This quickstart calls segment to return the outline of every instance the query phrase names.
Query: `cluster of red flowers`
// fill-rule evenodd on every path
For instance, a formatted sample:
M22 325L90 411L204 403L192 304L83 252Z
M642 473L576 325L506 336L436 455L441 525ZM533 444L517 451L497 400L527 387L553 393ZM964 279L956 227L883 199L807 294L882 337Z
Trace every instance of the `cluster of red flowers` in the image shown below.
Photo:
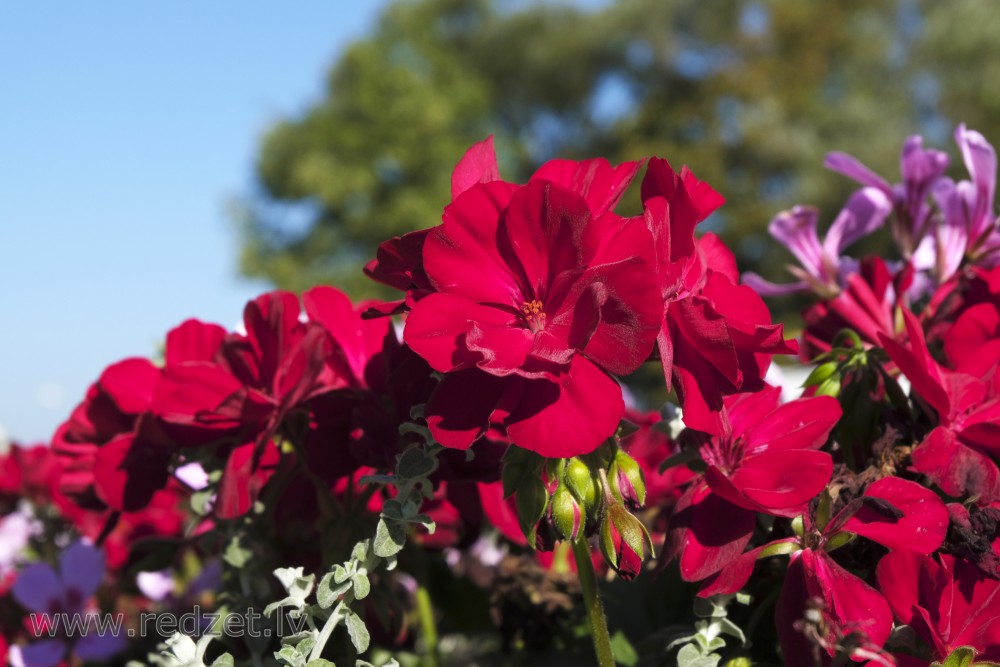
M702 597L755 589L754 563L788 557L774 614L783 655L789 665L829 664L839 655L880 664L928 664L968 645L984 659L1000 659L1000 550L1000 289L1000 268L969 266L915 289L916 254L895 264L871 257L852 264L836 256L844 244L878 227L893 208L887 196L867 187L853 197L820 251L798 244L804 279L822 298L807 311L802 355L821 355L804 396L783 403L780 388L765 381L773 356L799 353L753 288L741 285L733 254L714 234L695 235L696 226L723 203L714 188L656 158L613 166L604 160L548 161L523 185L501 180L491 138L470 147L452 175L452 196L439 225L387 241L365 270L372 278L406 293L401 301L357 304L332 287L264 294L247 305L241 333L191 319L167 333L162 363L132 357L107 367L54 437L51 450L14 450L4 461L0 492L54 506L79 534L103 545L111 569L123 567L139 537L173 537L210 532L270 508L277 544L301 531L289 560L327 566L314 543L312 561L301 548L311 534L357 515L377 516L390 493L365 491L359 480L365 474L389 470L416 437L401 425L416 419L443 447L434 496L424 508L440 526L436 534L419 538L424 549L466 548L491 524L514 545L544 548L597 533L608 565L626 579L641 573L647 530L664 543L660 561L677 561L682 579L699 583ZM621 382L647 362L660 363L684 426L628 405ZM778 217L771 229L791 240L804 229L815 240L816 215L799 208ZM639 191L642 214L624 218L614 210L644 168ZM922 643L898 647L889 636L895 624L912 626ZM909 198L897 201L896 215L929 215ZM192 514L179 508L207 489L209 502ZM990 236L982 214L976 217L977 238ZM387 315L404 315L401 337Z

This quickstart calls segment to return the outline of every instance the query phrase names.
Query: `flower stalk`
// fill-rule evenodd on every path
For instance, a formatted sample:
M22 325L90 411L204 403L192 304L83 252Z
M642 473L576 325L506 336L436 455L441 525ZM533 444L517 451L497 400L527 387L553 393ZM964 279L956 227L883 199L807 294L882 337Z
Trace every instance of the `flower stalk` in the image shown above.
M577 573L581 586L590 625L591 635L593 639L599 667L614 667L615 663L612 651L610 637L602 602L597 587L596 573L593 567L589 542L585 537L581 537L573 542L573 551L577 566Z

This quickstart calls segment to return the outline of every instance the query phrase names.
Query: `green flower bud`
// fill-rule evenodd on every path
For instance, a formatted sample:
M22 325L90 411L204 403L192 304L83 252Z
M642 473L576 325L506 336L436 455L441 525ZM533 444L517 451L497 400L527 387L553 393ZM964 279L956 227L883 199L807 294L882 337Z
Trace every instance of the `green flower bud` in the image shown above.
M630 510L638 510L644 505L646 494L646 488L642 471L637 462L630 456L623 451L619 449L608 472L609 483L611 487L612 494Z
M605 560L618 574L623 580L632 580L641 570L642 564L645 558L647 545L651 553L653 548L650 537L643 524L630 513L623 505L616 503L608 503L601 523L599 533L599 542L602 554Z
M552 497L550 505L551 521L557 532L563 539L573 542L578 538L583 525L583 513L580 506L566 486L560 486Z
M549 501L549 496L542 481L538 477L524 478L516 493L516 504L520 526L530 545L535 549L537 525L545 514Z
M830 361L816 367L810 374L805 381L802 386L807 387L818 385L825 381L836 374L838 370L838 362L834 361Z
M572 458L567 463L565 474L565 483L571 493L584 510L587 515L594 517L599 506L599 495L600 483L595 473L588 465L578 458Z

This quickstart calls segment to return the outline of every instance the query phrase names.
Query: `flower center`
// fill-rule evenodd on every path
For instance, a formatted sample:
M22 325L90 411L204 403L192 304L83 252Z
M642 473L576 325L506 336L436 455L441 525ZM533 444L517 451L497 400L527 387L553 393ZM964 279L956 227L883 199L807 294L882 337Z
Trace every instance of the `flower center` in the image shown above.
M546 315L542 301L536 299L529 302L525 301L521 307L521 311L532 331L536 332L544 328L546 319Z

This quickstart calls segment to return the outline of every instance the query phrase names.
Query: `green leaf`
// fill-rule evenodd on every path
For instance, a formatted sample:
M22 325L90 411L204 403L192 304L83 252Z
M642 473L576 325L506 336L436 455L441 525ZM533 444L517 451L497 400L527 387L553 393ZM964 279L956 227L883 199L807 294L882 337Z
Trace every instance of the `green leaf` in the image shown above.
M373 552L378 556L384 558L393 556L403 549L406 538L406 532L402 525L394 522L390 523L384 519L380 519L377 526L375 538L373 544Z
M721 656L712 654L708 655L703 655L694 645L688 644L681 648L677 656L677 663L678 667L716 667L721 659Z
M396 468L397 474L401 477L408 479L415 479L428 476L437 469L438 463L436 458L428 455L422 448L416 447L412 447L401 454L398 459Z
M933 663L942 667L972 667L976 654L975 648L964 646L956 649L941 663Z
M366 598L370 592L371 588L369 578L364 573L356 573L352 579L355 599L360 600Z
M318 658L308 662L306 667L336 667L334 663L328 660L320 658Z
M625 667L634 667L638 662L639 656L629 640L622 631L618 630L611 639L611 650L616 663Z
M234 667L234 660L231 654L225 653L216 658L211 665L211 667Z
M223 559L227 563L235 568L241 568L250 560L253 555L251 550L240 545L241 540L241 536L236 536L228 544L223 554Z
M370 640L369 633L363 620L355 613L348 611L345 622L351 641L355 648L360 653L365 652L368 648Z
M320 607L326 609L332 607L337 601L351 586L351 582L343 582L336 585L331 585L334 581L334 575L331 571L323 577L317 589L317 601Z

